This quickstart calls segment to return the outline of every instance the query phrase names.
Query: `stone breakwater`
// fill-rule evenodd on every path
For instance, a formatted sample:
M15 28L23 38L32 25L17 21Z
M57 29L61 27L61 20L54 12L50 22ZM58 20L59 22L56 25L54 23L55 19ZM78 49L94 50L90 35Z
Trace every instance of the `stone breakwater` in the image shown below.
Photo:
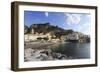
M56 52L54 52L50 49L37 49L27 48L29 49L25 49L24 54L24 60L25 62L30 61L43 61L56 60L63 60L72 59L74 58L70 56L66 56L65 54L58 53Z

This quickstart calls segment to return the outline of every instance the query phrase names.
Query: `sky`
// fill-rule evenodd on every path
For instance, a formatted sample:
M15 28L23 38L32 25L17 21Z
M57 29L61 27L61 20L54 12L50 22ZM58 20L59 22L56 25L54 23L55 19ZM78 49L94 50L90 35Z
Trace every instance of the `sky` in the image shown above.
M90 28L91 20L90 22L91 18L91 15L90 14L82 13L73 13L69 12L71 13L65 12L54 12L40 11L24 11L24 25L25 25L29 26L33 24L44 23L50 23L50 25L58 26L59 27L67 30L71 29L75 31L81 32L87 35L90 35Z

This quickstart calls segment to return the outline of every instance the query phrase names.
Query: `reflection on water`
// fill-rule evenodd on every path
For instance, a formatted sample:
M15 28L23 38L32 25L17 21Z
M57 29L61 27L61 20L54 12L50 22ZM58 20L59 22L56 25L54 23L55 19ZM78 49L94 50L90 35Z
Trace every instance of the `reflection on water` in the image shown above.
M58 52L64 54L68 56L71 56L75 58L76 59L85 59L90 58L90 43L64 43L57 45L55 43L56 47L52 49L54 52Z

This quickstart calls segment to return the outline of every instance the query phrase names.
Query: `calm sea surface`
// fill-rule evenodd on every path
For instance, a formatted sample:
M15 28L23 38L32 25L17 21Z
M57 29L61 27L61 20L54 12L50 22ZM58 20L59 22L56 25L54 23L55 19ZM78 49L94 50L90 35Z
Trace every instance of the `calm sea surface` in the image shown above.
M58 52L64 54L68 56L74 57L76 59L85 59L90 58L90 43L64 43L57 45L58 46L54 49L53 50L53 51Z

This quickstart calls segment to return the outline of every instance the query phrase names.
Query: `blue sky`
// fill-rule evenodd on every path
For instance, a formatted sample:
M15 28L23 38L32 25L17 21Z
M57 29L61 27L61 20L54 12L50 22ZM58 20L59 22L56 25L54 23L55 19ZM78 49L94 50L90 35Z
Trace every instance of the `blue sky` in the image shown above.
M81 32L85 34L88 34L89 36L90 32L90 28L91 20L90 22L91 16L90 14L80 13L75 13L61 12L52 12L38 11L24 11L24 24L28 26L33 25L31 24L46 23L48 22L52 25L57 26L64 29L68 30L69 29L73 29L75 31Z

